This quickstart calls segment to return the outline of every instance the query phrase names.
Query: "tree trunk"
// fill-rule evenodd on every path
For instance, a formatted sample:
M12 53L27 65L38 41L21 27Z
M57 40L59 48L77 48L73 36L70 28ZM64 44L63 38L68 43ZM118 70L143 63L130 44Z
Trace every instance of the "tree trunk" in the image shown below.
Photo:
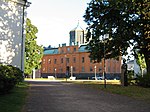
M146 64L147 66L147 73L150 73L150 60L148 59Z
M149 54L144 54L145 59L147 68L147 73L150 73L150 61Z

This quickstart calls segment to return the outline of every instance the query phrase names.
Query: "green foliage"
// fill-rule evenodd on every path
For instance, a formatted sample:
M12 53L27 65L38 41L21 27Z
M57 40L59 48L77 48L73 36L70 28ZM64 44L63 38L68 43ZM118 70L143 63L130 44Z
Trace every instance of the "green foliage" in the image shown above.
M33 25L32 24L30 20L31 19L27 19L26 24L26 33L25 48L25 74L31 74L33 69L38 69L40 66L41 59L43 55L43 50L42 46L37 45L36 41L37 37L36 34L38 31L37 27L36 27Z
M150 89L150 73L146 73L148 74L144 74L143 76L139 75L141 76L137 76L137 84L140 86L145 87L149 87Z
M105 59L112 58L128 54L127 50L130 46L134 46L132 50L137 49L139 50L139 53L143 54L146 62L147 67L147 71L150 72L150 40L149 36L150 26L150 12L149 14L150 1L146 0L95 0L91 0L84 16L86 24L88 25L87 30L87 38L88 44L87 49L91 52L90 57L94 60L102 61L100 60L104 58L104 50L105 52ZM134 55L136 55L135 52ZM104 48L105 45L105 50Z
M131 85L132 85L136 82L133 81L135 80L134 77L134 71L132 70L130 71L128 71L128 75L127 76L128 80L128 84Z
M23 79L22 73L20 69L12 66L10 65L6 66L4 65L0 65L0 94L4 94L8 92L13 89L16 84L24 80Z
M144 55L142 55L138 53L137 63L140 67L141 71L142 70L146 68L146 64L145 60Z

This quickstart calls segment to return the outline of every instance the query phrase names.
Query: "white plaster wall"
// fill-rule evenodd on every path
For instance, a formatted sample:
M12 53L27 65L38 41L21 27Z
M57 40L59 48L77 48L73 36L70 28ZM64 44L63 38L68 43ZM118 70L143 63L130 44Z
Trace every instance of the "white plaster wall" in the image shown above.
M134 59L134 73L135 75L139 75L141 72L140 68L136 61L136 59Z
M127 70L134 70L134 63L130 63L129 65L128 63Z
M23 58L21 54L22 47L21 49L22 43L22 29L23 5L20 4L24 4L24 1L22 0L0 0L0 62L6 64L10 64L14 66L19 67L21 70L21 65L23 65L22 61L21 61ZM24 63L24 60L23 61Z

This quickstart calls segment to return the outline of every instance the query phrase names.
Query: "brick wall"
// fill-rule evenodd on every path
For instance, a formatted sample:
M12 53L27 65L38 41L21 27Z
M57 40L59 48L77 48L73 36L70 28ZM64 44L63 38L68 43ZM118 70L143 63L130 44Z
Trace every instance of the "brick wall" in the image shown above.
M42 59L41 74L45 77L49 75L53 75L54 76L55 74L59 76L60 77L64 77L66 73L69 70L70 73L71 71L71 65L72 67L72 71L74 75L84 74L85 77L87 73L87 76L94 74L95 71L95 69L97 74L102 74L102 73L104 70L104 63L103 59L102 62L98 63L94 63L90 60L88 52L79 52L79 47L77 46L65 46L63 47L59 47L58 49L58 53L56 54L45 54ZM106 74L120 74L121 72L121 57L119 61L114 59L109 59L105 61L106 67ZM96 70L95 68L96 65ZM68 67L68 70L67 69Z

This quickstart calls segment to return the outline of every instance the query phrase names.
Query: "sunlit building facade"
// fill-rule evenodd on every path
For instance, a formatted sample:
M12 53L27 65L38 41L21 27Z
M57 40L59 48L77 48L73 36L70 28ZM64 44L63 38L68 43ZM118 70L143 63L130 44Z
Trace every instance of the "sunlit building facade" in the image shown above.
M58 77L66 77L66 73L69 77L70 76L72 71L73 76L74 76L78 78L90 78L94 76L96 72L96 74L97 76L102 75L102 74L104 70L104 61L102 60L103 61L99 63L95 63L89 58L89 54L87 50L86 49L86 45L79 46L78 45L74 46L62 46L57 48L53 48L44 51L44 55L42 59L41 73L41 77L53 76ZM105 61L106 69L106 74L111 76L112 75L120 75L121 71L121 57L119 60L111 59L109 59Z
M5 64L13 65L14 66L20 68L23 72L24 70L24 59L25 39L25 35L24 28L25 18L27 14L26 12L26 8L29 7L30 3L26 0L0 0L0 63Z
M45 49L44 51L44 55L42 59L41 68L41 77L55 76L56 77L69 77L72 75L78 78L87 79L92 77L96 74L98 76L103 76L104 70L104 60L103 60L99 63L94 63L89 57L90 54L86 48L86 41L85 37L86 33L85 32L79 25L79 23L78 23L77 27L70 31L69 33L70 35L69 46L66 46L66 44L59 45L59 47L57 48L52 48L50 47ZM119 60L111 59L106 60L105 63L106 67L105 68L106 76L110 77L113 76L120 76L121 70L121 56Z

